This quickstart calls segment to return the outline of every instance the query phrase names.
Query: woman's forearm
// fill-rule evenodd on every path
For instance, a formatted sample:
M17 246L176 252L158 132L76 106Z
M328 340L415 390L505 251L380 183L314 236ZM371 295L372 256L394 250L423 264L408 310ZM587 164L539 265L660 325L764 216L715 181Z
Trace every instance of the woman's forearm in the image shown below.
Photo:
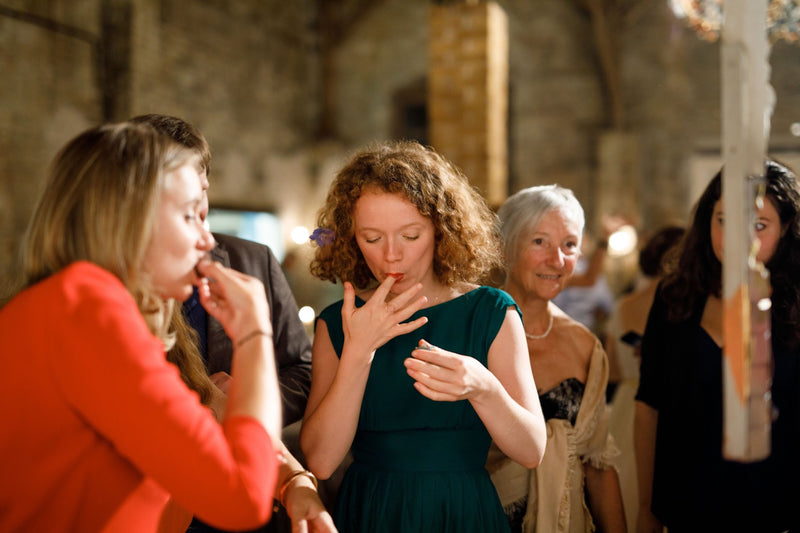
M278 477L274 493L273 498L285 506L290 492L293 487L298 487L303 486L312 489L316 492L317 488L316 479L290 452L281 441L278 446L279 468Z
M281 401L273 353L272 333L262 332L253 337L234 345L234 349L231 374L233 378L227 403L226 416L250 416L259 420L264 426L274 443L279 443L281 439Z
M585 474L587 493L589 506L599 531L606 533L626 533L627 527L618 475L614 468L601 469L585 464Z
M492 438L501 451L513 460L528 468L535 468L541 461L544 454L546 442L546 426L540 409L528 408L521 405L511 397L500 382L496 380L496 386L493 392L471 402Z
M304 419L300 436L300 443L310 470L322 480L330 477L348 453L356 432L362 401L370 366L359 360L351 360L344 352L330 387L316 407L309 411Z

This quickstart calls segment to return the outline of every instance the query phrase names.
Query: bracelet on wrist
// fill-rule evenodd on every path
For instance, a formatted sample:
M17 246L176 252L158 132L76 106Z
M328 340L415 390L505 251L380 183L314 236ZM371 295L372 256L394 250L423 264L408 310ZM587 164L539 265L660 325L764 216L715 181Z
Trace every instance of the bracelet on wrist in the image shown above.
M262 335L268 337L271 335L267 332L260 329L256 329L245 335L234 343L234 348L239 348L243 344L252 339Z
M314 487L314 491L318 489L318 481L312 472L305 470L300 470L292 473L287 477L281 486L278 496L278 501L285 507L286 505L284 497L289 487L293 481L299 477L307 477L312 483Z

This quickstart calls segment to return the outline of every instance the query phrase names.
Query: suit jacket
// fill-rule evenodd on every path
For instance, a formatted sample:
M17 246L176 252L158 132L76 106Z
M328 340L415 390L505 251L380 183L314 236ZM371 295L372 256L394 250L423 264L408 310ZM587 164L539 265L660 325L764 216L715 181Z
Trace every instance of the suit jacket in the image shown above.
M305 328L299 319L297 304L279 263L269 247L255 242L219 233L213 233L217 245L211 252L213 259L229 267L260 279L264 285L272 322L275 354L282 400L284 426L301 419L304 413L310 389L311 371L311 344ZM207 336L208 344L208 374L222 371L230 373L233 349L232 342L219 322L209 315Z
M303 417L310 389L311 369L311 344L305 329L299 318L296 301L278 261L269 247L255 242L219 233L212 233L218 245L211 252L212 259L236 270L260 279L264 285L269 306L273 331L273 340L282 400L283 422L286 427ZM211 316L207 314L207 339L208 353L207 366L209 374L221 371L230 373L233 349L232 341L225 332L221 324ZM271 521L250 533L289 533L291 529L291 520L281 506L273 513ZM226 533L194 518L186 533ZM297 458L301 458L299 450L287 443L290 452Z

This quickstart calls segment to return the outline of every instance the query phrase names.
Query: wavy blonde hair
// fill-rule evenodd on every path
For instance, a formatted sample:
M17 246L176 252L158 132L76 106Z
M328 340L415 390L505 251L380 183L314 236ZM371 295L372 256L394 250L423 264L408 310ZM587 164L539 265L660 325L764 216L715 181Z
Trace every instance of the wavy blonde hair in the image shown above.
M401 194L413 204L421 214L432 221L435 232L434 272L438 281L446 285L452 285L458 282L481 282L489 277L493 269L501 266L500 240L497 219L480 194L454 165L432 149L411 141L400 141L375 145L357 153L339 172L329 190L325 204L318 214L318 227L333 230L335 237L332 243L318 248L310 266L311 273L321 279L331 281L351 281L359 290L371 286L375 280L355 240L352 214L357 201L365 189L375 189L389 193Z
M175 343L167 353L167 359L178 367L183 381L200 395L202 403L207 404L211 398L211 383L207 375L207 370L197 347L199 339L197 333L187 322L180 305L175 305L171 317L171 329L175 334ZM147 124L163 135L167 136L180 145L198 154L200 167L197 172L205 171L210 174L211 154L209 143L199 129L192 124L175 116L159 114L145 114L134 117L128 120L135 124Z
M89 261L114 274L133 296L151 333L162 340L166 350L179 346L178 360L191 360L191 336L174 317L172 300L164 300L156 292L143 268L143 259L152 235L156 208L167 174L185 164L198 165L199 156L146 125L119 123L94 127L77 136L60 150L51 165L46 183L27 230L22 251L22 288L28 287L77 261ZM182 375L187 374L194 381L203 379L197 377L197 360L180 366ZM202 384L198 384L201 398L211 396Z

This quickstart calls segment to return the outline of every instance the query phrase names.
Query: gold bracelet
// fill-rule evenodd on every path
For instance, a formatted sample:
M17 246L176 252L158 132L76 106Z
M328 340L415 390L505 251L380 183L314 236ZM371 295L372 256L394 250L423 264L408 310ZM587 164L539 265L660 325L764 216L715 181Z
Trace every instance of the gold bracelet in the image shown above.
M281 487L279 493L279 501L285 508L285 503L284 498L285 494L289 487L292 481L299 477L304 476L311 480L315 490L319 489L318 488L318 481L312 472L305 470L301 470L299 471L295 471L286 478Z
M271 335L267 332L261 329L257 329L245 335L234 344L234 348L240 348L242 344L243 344L251 339L261 335L269 337Z

